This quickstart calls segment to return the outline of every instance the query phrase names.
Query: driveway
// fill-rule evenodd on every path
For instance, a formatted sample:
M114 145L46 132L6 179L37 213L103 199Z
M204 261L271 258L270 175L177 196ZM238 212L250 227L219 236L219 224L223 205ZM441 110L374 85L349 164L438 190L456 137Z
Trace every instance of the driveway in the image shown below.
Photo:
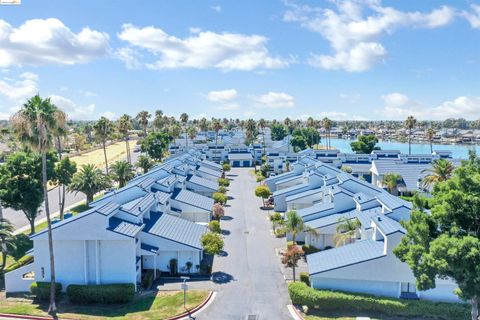
M234 198L229 200L225 209L225 216L220 225L225 231L225 254L215 258L213 270L214 288L218 293L216 298L212 305L196 317L201 320L219 320L274 319L278 320L292 319L286 307L290 302L287 287L280 269L279 257L275 253L275 248L285 247L284 239L278 239L272 236L267 212L260 210L261 200L254 195L254 188L258 185L250 172L253 168L233 168L228 177L232 179L228 195ZM257 316L248 318L249 314Z

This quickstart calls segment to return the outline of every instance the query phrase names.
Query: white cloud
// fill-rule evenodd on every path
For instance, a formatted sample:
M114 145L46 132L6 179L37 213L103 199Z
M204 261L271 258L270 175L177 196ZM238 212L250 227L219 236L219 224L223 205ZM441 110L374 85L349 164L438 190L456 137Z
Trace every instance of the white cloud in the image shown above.
M102 116L110 120L116 120L120 117L115 113L110 111L107 111L100 114L100 117L102 117Z
M140 50L149 52L154 62L143 63L147 68L158 69L193 68L199 69L214 68L226 71L238 70L270 69L287 67L291 62L285 59L271 56L266 46L267 40L264 36L229 33L217 33L209 31L202 31L197 34L193 34L183 39L168 34L161 29L152 26L140 28L130 24L124 24L118 36L121 40L128 42L130 46L117 51L117 56L126 63L127 67L140 67L139 54Z
M59 20L54 18L48 19L36 19L28 20L16 29L4 20L0 20L0 67L5 67L28 64L33 65L53 64L70 65L89 62L92 59L106 55L109 48L109 36L105 33L85 28L78 33L73 32Z
M295 101L293 97L283 92L268 92L268 93L258 96L251 97L260 107L264 107L274 109L278 109L291 108L295 106Z
M366 118L357 115L353 115L345 112L339 112L333 111L331 112L321 112L318 117L321 119L325 118L325 117L329 118L333 120L355 120L359 121L362 120L366 120Z
M240 105L237 103L226 103L217 107L217 110L221 110L228 111L235 110L240 108Z
M216 12L219 13L222 11L222 7L218 5L216 6L211 6L211 9Z
M256 113L253 111L252 110L244 112L244 117L250 118L254 116L255 116Z
M30 72L25 72L20 75L18 79L8 79L0 80L0 94L6 97L13 102L18 103L23 102L25 99L34 95L38 92L38 75Z
M62 96L54 95L49 95L50 99L56 106L62 110L67 113L69 119L76 120L87 120L92 119L95 111L95 104L91 104L86 106L79 106L71 100Z
M298 23L303 27L313 32L318 33L329 42L333 50L333 55L313 54L309 62L314 66L326 69L343 69L350 72L359 72L367 70L380 61L386 56L387 51L379 41L380 37L386 34L390 34L401 27L437 28L445 25L452 21L455 15L455 10L446 6L439 7L428 13L400 11L391 7L383 7L380 0L348 0L344 1L332 1L336 9L314 7L286 2L288 9L284 15L284 21Z
M462 14L467 20L472 28L480 29L480 4L471 4L471 12L467 11L463 11Z
M475 120L480 118L480 97L460 96L452 100L448 100L441 103L437 106L427 106L400 93L393 93L381 96L385 103L385 107L377 112L384 118L398 120L402 120L411 115L422 120L443 120L447 118L463 118L471 120Z
M226 89L228 90L214 91L210 91L207 95L207 99L212 102L226 102L234 100L238 95L237 91L234 89Z

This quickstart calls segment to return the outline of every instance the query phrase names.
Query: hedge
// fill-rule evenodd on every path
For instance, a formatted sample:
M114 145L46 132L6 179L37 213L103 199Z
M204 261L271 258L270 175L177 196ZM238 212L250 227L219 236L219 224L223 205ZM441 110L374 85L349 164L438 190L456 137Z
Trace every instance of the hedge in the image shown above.
M33 282L30 287L30 290L33 295L35 295L38 300L49 300L50 298L50 282ZM62 287L60 283L55 283L55 294L57 298L61 293Z
M128 283L120 284L92 285L69 285L67 288L67 295L70 301L81 304L96 303L120 303L132 301L135 293L135 285Z
M154 278L154 270L150 269L146 271L141 280L141 284L143 289L148 290L152 287Z
M5 269L4 273L6 273L17 269L32 262L33 262L34 257L31 255L26 255L22 257L17 261L13 263Z
M308 272L301 272L300 275L300 281L304 283L308 286L310 286L310 281Z
M387 317L421 317L437 319L456 319L461 320L469 318L470 309L468 304L454 303L436 302L421 300L405 300L361 294L357 294L325 290L317 290L312 288L301 282L290 283L288 287L291 299L294 304L302 306L307 306L311 309L317 309L328 312L331 311L347 310L352 313L369 312L383 315Z

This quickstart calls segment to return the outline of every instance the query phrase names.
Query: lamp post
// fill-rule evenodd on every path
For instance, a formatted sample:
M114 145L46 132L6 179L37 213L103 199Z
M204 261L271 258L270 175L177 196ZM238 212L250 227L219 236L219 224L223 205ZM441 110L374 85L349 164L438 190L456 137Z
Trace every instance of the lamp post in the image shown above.
M184 294L184 308L186 311L186 293L188 289L188 285L187 285L186 281L190 279L190 277L186 276L181 276L181 278L183 281L183 283L181 285L181 289L183 290Z

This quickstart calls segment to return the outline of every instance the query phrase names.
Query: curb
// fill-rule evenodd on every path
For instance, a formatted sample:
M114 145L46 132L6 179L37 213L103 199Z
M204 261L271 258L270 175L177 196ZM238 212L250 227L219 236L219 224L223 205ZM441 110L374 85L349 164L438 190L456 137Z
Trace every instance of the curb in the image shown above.
M52 317L34 316L25 315L9 314L0 313L0 317L6 318L19 319L23 319L38 320L53 319Z
M287 305L287 309L288 309L291 315L294 320L304 320L303 316L300 313L295 306L291 305Z
M165 320L174 320L191 319L191 316L195 316L196 314L200 312L207 307L212 303L216 296L216 292L212 291L210 291L210 292L206 299L200 304L187 312L185 312L176 316L164 319Z

